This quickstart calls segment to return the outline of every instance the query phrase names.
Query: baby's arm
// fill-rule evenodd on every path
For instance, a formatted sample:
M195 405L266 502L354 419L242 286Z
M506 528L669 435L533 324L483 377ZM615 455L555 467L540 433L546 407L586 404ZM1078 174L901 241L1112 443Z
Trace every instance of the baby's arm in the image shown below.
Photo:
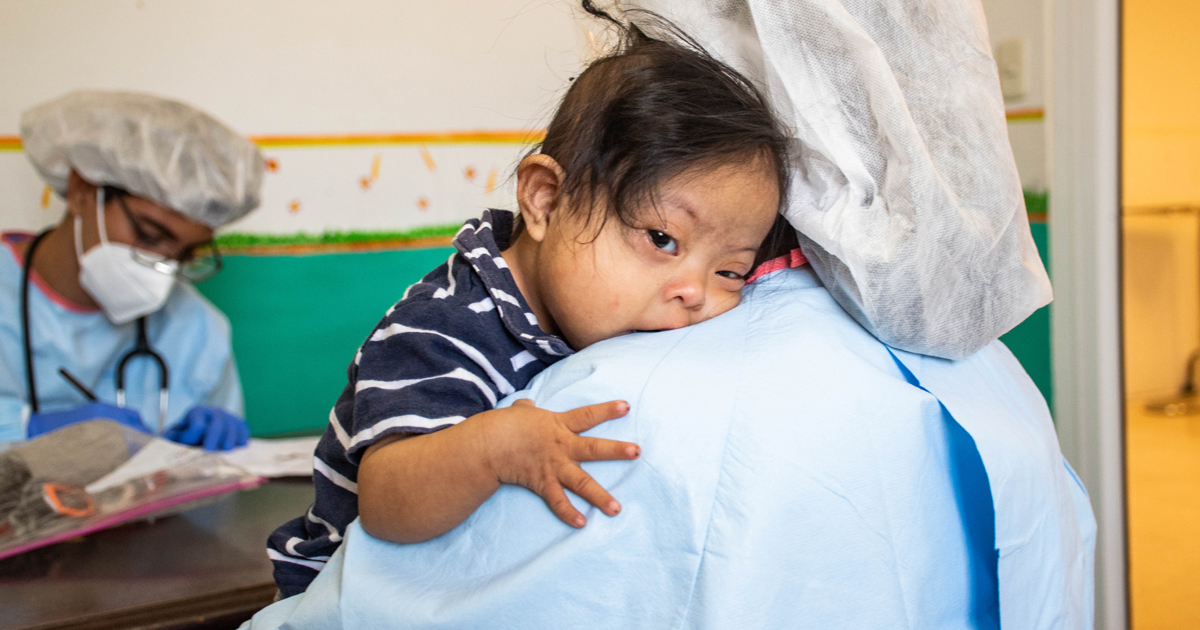
M363 527L375 537L405 543L421 542L442 535L466 519L504 483L520 484L541 496L553 512L567 524L581 528L587 520L568 501L563 488L571 490L611 517L621 509L612 496L578 465L583 461L636 459L640 451L633 443L582 437L577 434L628 412L628 404L619 400L558 413L540 409L524 398L509 407L480 413L444 430L424 435L386 439L371 446L363 456L358 478L359 510Z

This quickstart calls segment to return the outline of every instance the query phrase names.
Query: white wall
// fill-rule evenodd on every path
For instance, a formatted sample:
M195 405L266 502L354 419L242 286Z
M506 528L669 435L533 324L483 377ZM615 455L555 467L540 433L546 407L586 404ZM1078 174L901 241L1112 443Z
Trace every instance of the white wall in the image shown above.
M24 109L73 89L92 88L148 91L184 100L208 111L246 135L383 134L477 130L516 130L542 127L568 78L578 70L585 40L571 13L574 2L555 0L442 0L431 2L275 0L0 0L0 136L18 134L18 117ZM488 194L485 183L493 170L500 186L522 147L516 144L445 144L425 143L435 168L430 169L417 144L390 143L355 147L263 149L280 167L266 179L263 207L232 229L276 233L327 229L395 229L457 221L477 214L484 205L512 205L502 186ZM42 208L43 188L19 151L0 152L0 229L40 227L62 215L59 201ZM378 155L378 178L364 190L361 179L369 176Z
M982 0L988 23L989 35L993 44L1012 37L1022 37L1026 43L1027 92L1023 97L1005 100L1006 109L1044 108L1046 104L1046 71L1045 0ZM1008 125L1010 138L1023 186L1029 190L1046 190L1048 181L1046 147L1046 127L1043 120L1011 120Z
M94 88L148 91L178 98L207 110L247 135L407 134L432 131L515 130L541 127L586 49L586 38L573 17L573 0L442 0L438 2L283 0L0 0L0 132L0 136L16 136L20 111L72 89ZM266 179L263 207L229 229L262 233L318 232L326 229L389 230L462 221L486 206L512 206L507 176L523 147L517 144L424 144L436 168L430 169L419 144L394 142L346 147L263 148L280 168ZM1019 34L1028 41L1028 95L1005 104L1011 109L1045 105L1043 0L983 0L993 42ZM60 200L43 207L43 187L19 151L0 151L0 229L36 229L62 216ZM1041 121L1014 121L1008 126L1024 187L1046 189L1045 127ZM370 176L378 159L378 177L365 189L361 179ZM495 188L486 185L494 172Z

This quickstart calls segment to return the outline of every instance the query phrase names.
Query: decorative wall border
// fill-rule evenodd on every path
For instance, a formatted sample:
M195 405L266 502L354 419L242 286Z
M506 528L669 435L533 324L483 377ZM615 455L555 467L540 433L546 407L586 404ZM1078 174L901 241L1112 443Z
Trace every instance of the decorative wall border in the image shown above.
M251 140L263 148L281 149L288 148L405 145L439 145L472 144L526 145L539 142L544 138L545 130L462 130L458 131L361 134L314 134L262 135L250 136ZM1044 120L1044 107L1026 107L1006 110L1006 119L1010 122L1039 121ZM22 147L20 137L15 135L0 135L0 152L20 151Z

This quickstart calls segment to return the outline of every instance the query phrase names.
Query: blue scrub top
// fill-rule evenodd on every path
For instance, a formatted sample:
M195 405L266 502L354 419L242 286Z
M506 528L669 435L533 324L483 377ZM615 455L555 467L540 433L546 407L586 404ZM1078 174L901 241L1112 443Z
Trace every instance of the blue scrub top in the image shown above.
M63 366L105 402L115 404L116 366L123 355L135 346L136 322L115 327L101 312L73 305L46 285L33 273L30 285L30 320L36 382L40 407L43 412L71 409L89 402L57 372ZM177 283L163 309L147 317L147 333L151 346L164 357L169 369L168 427L180 420L186 411L198 404L222 408L242 417L244 413L242 392L231 346L230 324L225 316L188 284ZM24 440L29 410L21 324L20 295L23 263L14 245L33 237L27 234L0 234L4 247L0 249L0 442ZM148 429L156 430L159 414L159 375L156 363L146 358L135 358L126 368L126 406L138 409Z
M582 467L623 504L619 516L608 518L568 493L589 521L578 531L557 520L537 494L505 484L464 522L443 536L415 545L374 540L354 521L344 541L306 591L265 608L244 627L250 630L550 628L671 628L685 630L836 628L1006 628L1055 630L1092 628L1095 522L1086 494L1062 456L1048 409L1039 391L1012 354L999 341L958 362L891 350L868 333L833 300L809 266L769 274L745 289L741 306L706 322L679 330L627 335L597 343L551 366L511 398L530 398L540 407L558 412L618 398L631 404L628 416L600 424L585 435L639 443L639 460L587 462Z

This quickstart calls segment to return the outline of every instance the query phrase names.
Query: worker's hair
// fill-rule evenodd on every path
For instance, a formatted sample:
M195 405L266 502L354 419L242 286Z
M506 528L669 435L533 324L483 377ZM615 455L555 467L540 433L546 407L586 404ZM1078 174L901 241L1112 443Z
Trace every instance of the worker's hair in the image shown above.
M655 206L659 186L668 179L694 169L713 169L730 164L749 164L760 160L777 182L781 206L785 203L789 184L788 135L761 92L749 80L705 51L699 44L665 19L647 12L642 15L665 36L654 40L633 24L624 25L586 0L582 8L617 29L619 40L614 52L591 63L572 83L550 122L544 141L532 151L554 158L566 173L560 191L570 198L573 211L587 213L587 224L602 227L611 215L631 226L639 213ZM781 217L758 258L765 260L787 252L775 251L793 245L796 236ZM595 211L605 205L608 212Z

